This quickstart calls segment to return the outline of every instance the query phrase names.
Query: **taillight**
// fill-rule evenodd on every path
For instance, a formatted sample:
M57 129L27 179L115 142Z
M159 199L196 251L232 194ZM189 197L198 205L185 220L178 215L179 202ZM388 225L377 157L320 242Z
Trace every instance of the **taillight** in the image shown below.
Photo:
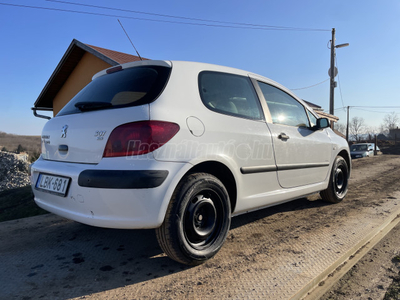
M171 122L155 121L142 121L138 122L128 123L117 127L113 130L108 139L104 152L103 157L115 157L139 155L145 154L156 150L170 140L180 129L179 125Z

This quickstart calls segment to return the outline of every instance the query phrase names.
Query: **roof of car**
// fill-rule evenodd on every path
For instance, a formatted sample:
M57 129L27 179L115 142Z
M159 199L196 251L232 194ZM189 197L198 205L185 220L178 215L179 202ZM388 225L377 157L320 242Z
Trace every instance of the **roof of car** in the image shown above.
M244 70L225 66L207 63L188 61L180 61L158 60L145 60L141 61L135 61L121 64L122 68L125 69L137 66L150 65L156 65L169 67L178 66L184 66L188 68L192 68L198 71L213 71L230 73L245 76L250 76L257 80L260 80L272 84L281 89L295 98L304 104L304 105L312 110L308 103L303 100L296 95L290 90L284 86L267 77ZM101 71L97 73L93 76L92 80L98 77L106 75L108 70L117 67L115 66L106 69Z

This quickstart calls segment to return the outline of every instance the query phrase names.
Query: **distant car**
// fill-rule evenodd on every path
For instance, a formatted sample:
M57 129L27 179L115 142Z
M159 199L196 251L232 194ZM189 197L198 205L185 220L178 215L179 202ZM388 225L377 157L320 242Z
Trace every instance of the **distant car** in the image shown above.
M350 150L352 160L353 159L359 158L366 157L374 156L374 150L375 144L373 143L357 143L359 144L355 144L351 145ZM376 150L378 151L380 150L378 146Z
M222 246L227 236L232 216L293 200L319 191L325 201L336 203L341 201L347 194L351 165L348 143L332 131L327 118L320 118L309 106L287 89L270 79L241 70L201 63L147 60L125 64L102 71L52 119L46 123L42 133L42 155L31 167L31 181L36 203L48 211L79 222L95 226L111 228L155 228L158 241L165 253L178 262L194 265L201 263L214 256Z

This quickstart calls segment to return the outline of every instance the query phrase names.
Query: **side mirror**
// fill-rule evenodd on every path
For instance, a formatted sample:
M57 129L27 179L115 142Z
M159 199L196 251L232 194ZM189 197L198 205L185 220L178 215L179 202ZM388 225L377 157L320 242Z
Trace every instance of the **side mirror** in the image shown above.
M321 119L317 119L317 123L315 127L316 130L321 129L322 129L330 127L329 120L326 118L319 118Z

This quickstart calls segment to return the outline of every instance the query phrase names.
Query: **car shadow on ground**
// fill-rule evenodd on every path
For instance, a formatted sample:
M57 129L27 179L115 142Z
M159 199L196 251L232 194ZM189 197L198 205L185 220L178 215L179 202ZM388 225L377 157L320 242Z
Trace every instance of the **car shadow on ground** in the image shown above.
M135 284L142 285L148 281L168 276L193 268L178 263L168 258L159 247L153 230L124 230L97 228L62 219L61 221L49 225L28 235L14 246L21 250L17 254L7 253L5 260L13 265L2 269L9 267L16 272L18 276L1 277L6 278L6 297L11 298L17 295L21 298L26 297L30 299L41 298L63 299L84 296ZM277 214L291 211L311 209L328 205L321 201L310 201L304 198L276 206L260 210L232 218L231 229L242 227L261 219L266 219Z
M304 198L298 199L278 205L258 210L248 213L232 218L231 229L247 225L248 224L278 214L290 211L294 211L310 209L322 207L332 205L332 204L325 202L321 200L319 194L314 194L308 198Z

